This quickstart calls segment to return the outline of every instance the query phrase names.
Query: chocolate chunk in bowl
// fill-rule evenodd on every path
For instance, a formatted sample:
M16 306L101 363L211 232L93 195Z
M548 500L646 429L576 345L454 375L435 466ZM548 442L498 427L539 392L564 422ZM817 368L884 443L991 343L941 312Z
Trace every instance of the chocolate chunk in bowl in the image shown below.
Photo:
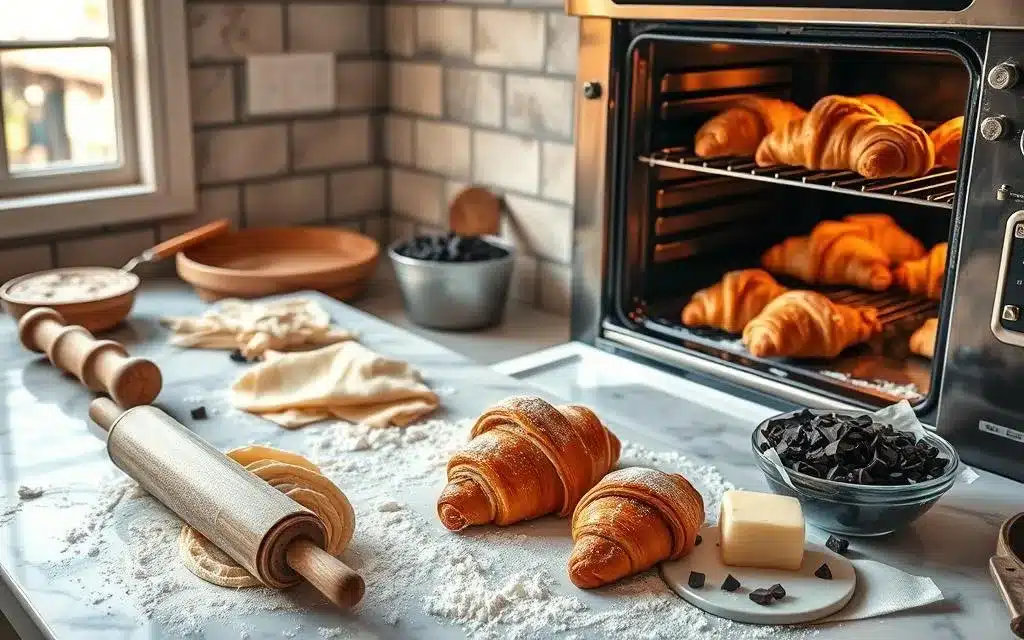
M865 411L830 411L805 409L781 414L763 422L753 431L751 443L755 458L773 492L798 498L807 521L830 533L853 536L884 535L905 527L922 515L953 485L960 467L959 456L949 443L930 431L919 438L914 434L877 421ZM766 453L773 447L785 469L789 483Z

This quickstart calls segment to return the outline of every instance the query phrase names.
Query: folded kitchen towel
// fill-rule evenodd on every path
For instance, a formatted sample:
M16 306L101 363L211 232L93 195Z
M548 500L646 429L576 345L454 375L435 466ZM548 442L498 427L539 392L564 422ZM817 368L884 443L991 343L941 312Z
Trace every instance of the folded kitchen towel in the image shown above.
M866 559L855 559L851 561L855 568L857 579L857 583L853 597L845 607L836 613L815 622L824 623L872 618L927 605L940 601L944 598L936 584L928 577L916 576L880 562Z
M331 327L331 319L327 312L313 300L297 298L283 300L251 302L227 298L199 317L166 317L161 321L173 331L169 341L176 346L212 349L238 349L248 359L256 359L268 350L282 351L302 347L318 346L357 339L353 332Z
M419 373L406 363L386 358L355 342L342 342L311 351L288 353L267 350L264 362L252 367L234 383L231 389L231 402L236 408L259 415L286 428L294 428L332 417L376 427L404 426L435 410L439 405L439 397L424 384Z

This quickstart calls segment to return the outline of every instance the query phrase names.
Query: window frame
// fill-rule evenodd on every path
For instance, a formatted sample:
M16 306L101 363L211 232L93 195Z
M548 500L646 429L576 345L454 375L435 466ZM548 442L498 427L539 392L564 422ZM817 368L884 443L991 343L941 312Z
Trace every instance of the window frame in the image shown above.
M113 82L119 123L118 142L123 164L111 169L56 173L38 178L26 178L25 186L33 188L31 193L5 196L0 188L0 239L159 219L187 214L195 209L195 184L190 109L185 0L110 0L115 77ZM89 46L89 41L83 41L79 46Z

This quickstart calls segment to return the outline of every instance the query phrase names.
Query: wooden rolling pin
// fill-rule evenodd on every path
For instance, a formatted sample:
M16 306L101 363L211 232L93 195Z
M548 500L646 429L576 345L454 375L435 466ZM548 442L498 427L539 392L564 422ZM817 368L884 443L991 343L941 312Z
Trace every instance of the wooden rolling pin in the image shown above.
M289 587L305 579L337 606L347 608L359 603L364 593L364 583L361 577L346 565L323 550L326 534L323 523L318 517L223 454L161 410L151 406L140 406L124 411L107 398L98 398L90 404L89 416L108 432L107 449L113 463L136 480L143 488L266 585L277 588Z
M61 314L51 308L41 307L29 311L19 320L19 337L23 345L31 351L44 352L54 365L78 378L86 387L95 392L108 394L121 407L132 407L149 404L156 398L162 388L162 376L158 367L150 360L129 356L124 346L112 340L98 340L82 326L67 326Z

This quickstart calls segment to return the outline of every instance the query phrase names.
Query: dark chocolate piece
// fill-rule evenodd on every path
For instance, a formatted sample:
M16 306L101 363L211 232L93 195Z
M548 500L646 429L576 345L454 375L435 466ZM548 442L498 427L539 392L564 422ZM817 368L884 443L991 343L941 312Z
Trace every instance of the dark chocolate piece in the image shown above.
M696 589L702 588L705 583L705 574L691 571L689 575L688 582L689 587Z
M208 416L206 408L203 405L198 407L194 408L190 411L191 418L195 420L207 420Z
M244 363L248 362L247 358L245 357L239 349L235 349L230 353L229 358L235 362Z
M702 536L698 534L695 539L695 546L699 546L702 542Z
M768 589L760 588L750 592L749 599L758 604L764 606L770 605L775 599Z
M417 236L397 246L395 250L398 254L410 258L422 260L442 262L472 262L499 259L508 256L508 251L479 237L461 236L449 231L447 234L438 236Z
M845 554L849 546L849 540L844 539L831 535L827 539L825 546L829 549L838 554Z
M740 587L740 583L732 574L728 574L721 587L721 589L730 592L734 592Z
M786 593L785 588L779 583L777 583L768 588L770 593L777 601L785 597Z
M833 578L831 571L827 564L828 563L824 563L816 570L814 575L819 578L826 580L832 580Z

